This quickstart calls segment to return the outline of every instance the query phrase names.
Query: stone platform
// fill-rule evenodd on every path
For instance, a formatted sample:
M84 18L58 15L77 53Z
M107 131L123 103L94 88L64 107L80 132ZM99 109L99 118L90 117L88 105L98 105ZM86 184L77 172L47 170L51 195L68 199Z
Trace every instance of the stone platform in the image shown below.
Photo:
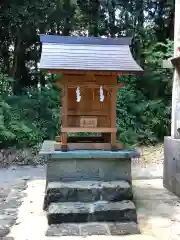
M66 236L69 229L75 228L74 232L79 236L90 235L99 232L105 235L113 235L116 231L117 235L135 234L139 233L136 210L133 200L132 188L131 161L132 157L139 157L139 154L134 150L109 151L95 150L77 150L65 152L55 151L54 147L56 143L52 141L45 141L40 154L46 157L47 162L46 177L46 186L45 193L44 208L47 212L47 216L49 227L46 235L50 235L51 230L56 228L57 236Z
M40 152L40 155L45 156L47 163L46 172L46 176L47 186L49 182L55 182L62 181L60 182L81 181L86 181L90 180L99 181L114 181L121 180L126 181L131 184L132 180L131 173L131 159L140 157L138 151L132 150L111 151L91 150L79 150L64 152L59 151L55 151L54 147L57 142L51 141L45 141Z

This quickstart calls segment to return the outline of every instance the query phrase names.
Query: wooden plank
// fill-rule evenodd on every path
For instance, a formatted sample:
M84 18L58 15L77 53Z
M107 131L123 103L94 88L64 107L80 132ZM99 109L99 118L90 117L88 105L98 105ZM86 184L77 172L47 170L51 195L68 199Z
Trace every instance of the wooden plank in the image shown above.
M68 143L68 150L101 150L110 151L111 149L111 144L109 143ZM123 144L118 143L116 145L116 150L122 150L126 148L122 145ZM62 147L61 149L61 144L57 144L59 143L55 144L55 151L61 151Z
M104 133L102 132L108 133L109 131L109 133L113 132L116 133L117 131L117 129L115 128L99 128L101 127L97 128L78 128L70 127L72 128L66 127L62 127L61 130L61 132L74 133L79 133L77 132L81 133L88 132L100 133Z
M97 143L95 142L100 143L104 143L104 139L102 137L98 136L76 136L78 137L74 136L70 136L72 137L68 137L68 143Z
M60 74L69 75L86 75L88 73L96 75L101 75L108 76L117 75L117 73L122 74L122 72L104 71L100 71L88 70L84 71L86 70L71 70L55 69L47 69L47 71L53 74L62 73Z
M79 112L71 110L72 111L68 111L68 116L88 116L86 117L90 116L88 117L104 116L108 116L110 114L107 112L101 112L92 110L91 112L86 112L88 111L84 112L86 111L81 111Z
M64 116L62 125L63 127L67 127L67 118L68 114L67 116L68 102L68 88L67 83L64 87L64 91L63 102L63 114Z
M107 84L101 84L91 83L85 82L87 83L82 83L74 81L74 83L70 84L72 83L68 83L68 88L77 88L77 86L81 88L100 88L102 85L102 88L107 89L117 89L122 88L122 84L120 83L115 85ZM64 88L64 83L59 81L58 80L57 85L60 88Z
M116 89L112 89L111 92L112 90L111 101L111 128L116 128L116 97L117 93ZM111 143L112 151L115 147L116 143L116 132L111 132Z
M68 90L67 85L64 86L63 97L63 112L62 125L63 127L67 127L67 116L68 100ZM62 132L61 134L62 150L63 151L67 151L67 132Z
M68 136L68 143L79 143L77 142L82 143L103 143L107 142L108 144L108 142L107 140L106 142L102 136ZM61 142L61 137L59 136L56 137L56 142Z
M65 132L63 133L61 133L61 151L67 151L68 150L67 139L67 133Z
M87 70L73 70L57 69L47 69L45 70L49 72L49 73L56 74L60 73L63 74L73 75L86 74L88 72L93 72L94 75L109 76L126 75L135 75L142 74L142 71L116 71L118 70L112 71L108 71L110 70L104 71Z

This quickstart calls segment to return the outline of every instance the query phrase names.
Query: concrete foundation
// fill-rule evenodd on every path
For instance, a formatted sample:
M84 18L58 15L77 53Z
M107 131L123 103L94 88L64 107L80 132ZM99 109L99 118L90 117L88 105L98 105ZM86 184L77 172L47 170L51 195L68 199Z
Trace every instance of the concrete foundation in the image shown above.
M180 139L174 139L170 137L165 137L164 142L164 166L163 183L164 187L165 187L179 197L180 197Z
M137 215L135 206L133 202L131 168L131 159L140 155L134 150L109 151L97 150L77 150L65 152L54 150L55 142L47 141L44 143L40 154L45 156L47 160L46 179L46 185L44 203L43 207L47 212L48 225L61 224L66 223L68 228L70 223L108 222L106 223L115 222L121 223L126 222L137 224ZM129 231L126 232L132 234L135 230ZM138 225L136 225L136 231L139 232Z
M55 141L45 141L39 154L45 156L47 160L46 179L46 187L49 182L56 182L60 181L62 182L87 180L90 181L116 181L121 180L126 181L131 184L132 180L131 173L131 159L134 157L139 157L139 153L134 150L109 151L95 150L91 150L87 151L83 150L69 151L68 152L54 151Z
M112 181L123 180L131 183L131 159L127 158L119 159L87 159L89 158L83 159L65 159L57 158L59 159L49 158L47 163L47 167L46 174L47 183L52 182L56 182L61 181L65 182L70 181L92 180L99 181Z

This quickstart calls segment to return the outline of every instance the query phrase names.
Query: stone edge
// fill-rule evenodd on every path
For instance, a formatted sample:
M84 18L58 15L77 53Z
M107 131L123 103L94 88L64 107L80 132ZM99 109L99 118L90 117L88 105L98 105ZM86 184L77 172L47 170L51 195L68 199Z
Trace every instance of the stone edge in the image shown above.
M95 158L102 159L115 159L120 160L124 158L130 158L128 159L134 158L138 158L140 157L140 153L137 150L133 149L129 149L117 151L111 151L91 150L77 150L65 152L57 151L54 150L54 145L55 141L44 141L44 142L41 149L39 153L40 156L44 156L49 157L55 159L91 159Z

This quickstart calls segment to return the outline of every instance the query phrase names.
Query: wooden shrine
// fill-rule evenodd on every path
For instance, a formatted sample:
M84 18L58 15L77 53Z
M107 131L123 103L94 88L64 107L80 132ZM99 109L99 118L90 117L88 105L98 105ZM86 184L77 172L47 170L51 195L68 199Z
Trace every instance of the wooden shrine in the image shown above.
M117 75L112 73L84 72L63 72L63 77L58 82L59 86L63 88L62 112L61 129L61 137L56 139L61 142L61 146L63 149L67 149L67 143L70 143L71 149L102 149L106 150L115 149L122 149L122 145L116 141L116 94L118 85L117 84ZM102 136L86 137L68 137L68 133L98 133ZM56 149L59 149L58 144Z
M48 70L51 73L60 73L62 77L57 80L57 85L62 89L62 93L61 123L60 135L56 139L55 150L67 151L68 150L122 150L123 146L117 140L116 115L116 100L117 90L123 85L117 83L117 75L122 74L136 74L142 71L131 55L130 48L131 39L127 38L112 39L81 37L63 37L59 36L41 35L42 48L42 52L40 64L40 68ZM68 136L69 133L96 133L97 136L87 136L79 137Z

